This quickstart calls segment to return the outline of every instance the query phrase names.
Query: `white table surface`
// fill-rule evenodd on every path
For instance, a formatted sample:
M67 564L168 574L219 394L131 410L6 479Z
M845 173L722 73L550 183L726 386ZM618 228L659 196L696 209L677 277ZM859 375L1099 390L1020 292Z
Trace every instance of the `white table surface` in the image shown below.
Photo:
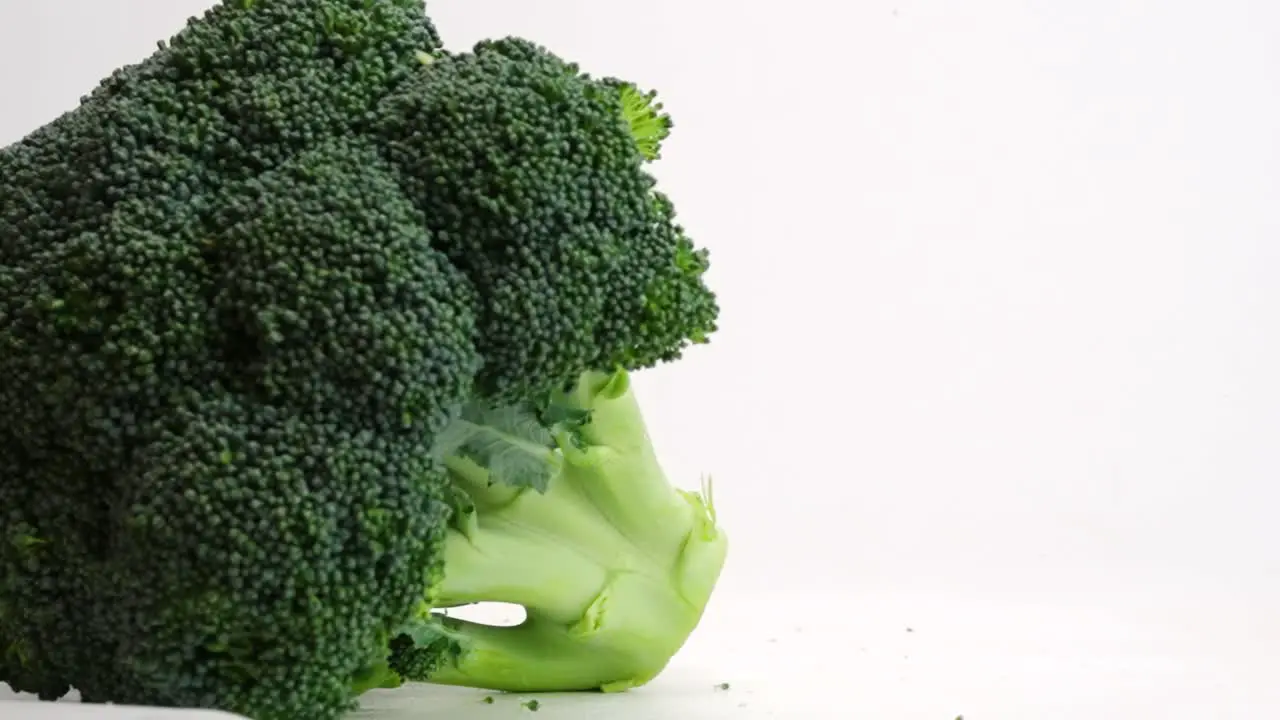
M1075 597L935 596L883 594L856 596L842 592L785 604L782 598L754 606L723 600L663 676L647 687L621 695L542 695L536 716L522 705L527 696L498 696L492 704L483 702L486 693L418 685L369 695L357 717L366 720L491 720L495 719L578 720L607 717L616 720L754 720L766 718L863 718L870 720L1132 720L1139 718L1167 720L1250 720L1280 716L1280 624L1267 607L1271 598L1188 593L1182 595L1083 593ZM198 720L199 714L114 712L63 704L0 704L2 720Z

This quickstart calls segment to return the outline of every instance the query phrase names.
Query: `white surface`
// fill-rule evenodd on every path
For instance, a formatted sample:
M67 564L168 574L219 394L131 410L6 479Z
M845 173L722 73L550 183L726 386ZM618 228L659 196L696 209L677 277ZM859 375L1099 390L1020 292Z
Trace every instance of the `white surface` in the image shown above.
M90 705L69 702L49 703L36 702L26 698L16 700L0 691L0 720L243 720L238 716L226 713L210 711L175 710L159 708Z
M1113 596L1081 592L1050 598L973 591L948 595L890 595L870 588L849 597L764 597L759 608L744 601L718 603L704 627L665 675L647 687L622 695L539 696L540 708L534 716L520 706L533 696L496 696L492 706L483 702L488 693L423 686L370 694L358 720L587 720L606 717L615 720L747 720L815 718L838 720L999 720L1098 720L1173 719L1256 720L1273 717L1280 706L1280 669L1273 650L1280 633L1275 597L1248 600L1191 589L1178 594ZM0 720L10 719L0 703ZM72 716L47 720L81 720Z
M972 592L947 596L888 595L869 590L854 597L766 598L762 607L720 605L697 639L661 680L628 696L578 696L543 698L537 719L552 720L692 718L699 720L740 720L808 718L910 720L1054 720L1164 718L1264 718L1280 707L1280 666L1266 658L1279 634L1273 602L1268 606L1192 594L1171 598L1075 595L1049 600ZM412 688L371 698L367 717L387 720L518 717L520 697L493 707L479 704L483 694Z
M759 2L439 0L431 9L452 47L506 32L530 35L599 73L623 75L659 89L678 123L659 171L692 233L711 250L726 315L715 344L637 381L660 449L673 476L688 484L710 471L735 547L712 619L666 677L634 696L547 699L538 717L814 717L1120 720L1280 717L1280 633L1273 610L1280 600L1280 340L1280 203L1280 3L1160 0L892 0ZM205 2L197 0L49 0L0 6L0 142L13 140L68 106L113 66L139 57ZM469 694L424 710L405 693L379 697L380 717L520 717L516 705L473 706Z

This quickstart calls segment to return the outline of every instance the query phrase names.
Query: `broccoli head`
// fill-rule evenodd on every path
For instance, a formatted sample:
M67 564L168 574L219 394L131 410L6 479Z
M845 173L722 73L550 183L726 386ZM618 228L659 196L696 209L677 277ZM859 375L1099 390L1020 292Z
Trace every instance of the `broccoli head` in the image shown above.
M445 53L420 0L227 0L191 23L146 60L113 73L74 109L0 152L0 413L0 681L51 700L75 688L86 701L224 709L260 720L336 719L367 689L421 681L511 690L621 689L644 683L661 670L699 621L726 556L709 495L676 490L661 474L629 386L629 372L672 360L713 333L719 307L702 277L708 266L647 170L672 126L655 95L620 79L591 77L539 45L515 38L482 42L468 53ZM530 615L518 628L491 628L444 619L436 610L481 601L520 602Z

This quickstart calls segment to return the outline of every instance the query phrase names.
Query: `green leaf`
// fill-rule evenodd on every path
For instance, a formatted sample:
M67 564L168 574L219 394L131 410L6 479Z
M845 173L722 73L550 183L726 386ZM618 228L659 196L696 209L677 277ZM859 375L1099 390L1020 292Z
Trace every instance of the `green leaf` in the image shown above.
M532 488L543 493L560 468L559 456L555 453L556 441L553 431L542 423L537 414L526 408L514 406L488 407L476 402L464 408L460 416L437 437L436 449L440 454L464 457L482 467L488 472L490 483Z
M543 422L548 426L555 437L562 439L568 439L575 447L583 448L586 444L582 434L583 428L590 424L592 417L591 410L551 401L542 411Z

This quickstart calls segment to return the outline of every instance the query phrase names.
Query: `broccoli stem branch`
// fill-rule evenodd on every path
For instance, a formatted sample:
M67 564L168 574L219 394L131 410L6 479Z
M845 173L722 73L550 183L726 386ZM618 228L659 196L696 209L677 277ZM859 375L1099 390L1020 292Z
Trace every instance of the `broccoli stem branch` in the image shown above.
M586 373L563 401L591 412L591 421L581 430L587 448L566 445L562 448L567 466L563 479L605 515L614 527L656 558L674 557L685 540L683 535L670 532L667 522L681 528L692 523L689 496L677 490L668 482L654 451L641 411L626 372L610 374Z
M509 692L578 691L622 691L645 683L660 670L665 661L655 658L650 670L638 672L635 653L608 643L592 642L557 623L532 618L518 626L496 627L465 621L453 621L451 629L467 641L467 650L460 660L437 671L430 679L435 684L485 688Z
M645 684L660 672L698 624L720 574L727 552L727 536L718 528L709 496L677 489L669 483L656 458L625 372L611 375L588 373L562 400L592 413L584 432L585 447L562 443L565 462L545 493L525 491L485 505L469 532L453 532L446 547L446 573L436 603L445 606L489 601L521 604L529 613L526 622L504 629L460 622L455 627L465 646L458 660L432 674L432 682L510 691L620 690ZM488 488L478 468L457 464L450 467L467 487Z

